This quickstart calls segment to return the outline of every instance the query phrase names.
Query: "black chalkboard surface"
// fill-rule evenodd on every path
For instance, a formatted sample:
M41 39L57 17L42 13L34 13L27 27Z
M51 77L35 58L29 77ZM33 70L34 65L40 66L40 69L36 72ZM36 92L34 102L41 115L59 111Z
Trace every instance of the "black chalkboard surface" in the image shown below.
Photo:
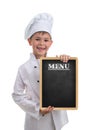
M77 102L78 96L78 70L78 59L75 57L71 58L67 63L62 62L59 58L55 58L49 57L51 58L41 58L40 61L40 93L40 107L41 109L45 108L49 106L54 106L55 109L77 109L78 101Z

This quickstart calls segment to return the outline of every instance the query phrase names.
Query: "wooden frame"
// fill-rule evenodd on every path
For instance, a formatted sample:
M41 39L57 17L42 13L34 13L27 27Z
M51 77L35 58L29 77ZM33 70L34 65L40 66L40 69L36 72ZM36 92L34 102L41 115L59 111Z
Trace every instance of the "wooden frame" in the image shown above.
M54 106L54 109L61 110L76 110L78 107L78 59L76 57L72 57L67 63L62 62L59 58L49 57L45 57L40 59L40 107L41 109L46 108L49 106Z

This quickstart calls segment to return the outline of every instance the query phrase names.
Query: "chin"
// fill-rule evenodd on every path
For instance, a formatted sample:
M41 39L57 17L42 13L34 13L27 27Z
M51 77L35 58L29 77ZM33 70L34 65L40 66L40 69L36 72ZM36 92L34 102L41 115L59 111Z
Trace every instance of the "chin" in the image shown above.
M38 54L39 55L45 55L47 53L45 52L41 53L40 51Z
M37 54L41 57L42 57L46 56L46 53L42 54Z

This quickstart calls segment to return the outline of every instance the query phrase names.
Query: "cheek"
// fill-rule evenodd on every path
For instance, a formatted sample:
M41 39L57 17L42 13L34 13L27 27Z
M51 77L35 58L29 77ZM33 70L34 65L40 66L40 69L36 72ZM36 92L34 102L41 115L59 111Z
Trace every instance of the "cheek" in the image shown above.
M51 44L50 42L47 46L48 50L50 48Z
M33 47L37 47L38 43L36 41L33 45Z
M32 47L35 48L36 48L37 44L33 44Z

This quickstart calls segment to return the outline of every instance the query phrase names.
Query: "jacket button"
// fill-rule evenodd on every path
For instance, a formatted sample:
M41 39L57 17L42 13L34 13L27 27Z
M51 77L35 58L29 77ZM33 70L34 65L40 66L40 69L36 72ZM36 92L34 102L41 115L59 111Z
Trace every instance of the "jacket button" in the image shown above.
M39 80L36 81L39 83Z
M37 66L34 66L34 68L37 68Z

